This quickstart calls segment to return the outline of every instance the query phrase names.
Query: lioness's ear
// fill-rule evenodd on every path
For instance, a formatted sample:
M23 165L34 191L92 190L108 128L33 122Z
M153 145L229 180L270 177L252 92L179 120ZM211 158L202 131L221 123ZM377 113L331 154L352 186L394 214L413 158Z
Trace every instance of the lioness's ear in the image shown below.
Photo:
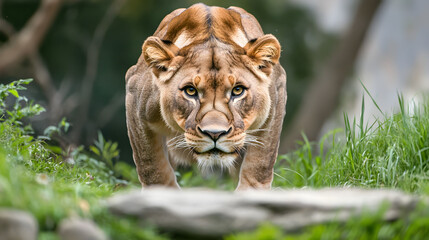
M142 47L142 52L145 62L152 68L155 75L159 77L160 73L168 71L172 60L176 55L174 52L177 48L171 42L167 42L163 41L157 37L152 36L147 39L144 43Z
M252 58L259 69L268 75L271 75L273 65L277 64L279 60L280 56L281 48L279 43L277 39L271 34L267 34L257 39L252 40L247 43L244 49L248 57Z

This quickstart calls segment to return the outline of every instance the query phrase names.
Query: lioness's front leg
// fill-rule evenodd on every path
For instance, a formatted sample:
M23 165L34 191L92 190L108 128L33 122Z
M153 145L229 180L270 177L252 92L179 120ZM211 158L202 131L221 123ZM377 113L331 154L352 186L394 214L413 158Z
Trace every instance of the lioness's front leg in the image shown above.
M270 93L273 102L269 117L257 139L262 144L248 146L245 158L241 166L238 185L236 190L259 189L270 189L273 178L274 169L273 168L278 154L278 150L282 128L283 119L285 115L286 93L286 73L279 65L273 73L273 79L277 79L272 87L271 85Z
M150 127L150 124L142 116L146 109L142 110L142 102L148 103L147 99L141 99L139 93L143 91L141 87L137 84L141 78L137 75L128 82L128 85L126 99L126 109L128 133L133 153L133 158L136 166L139 179L143 187L153 185L160 185L178 188L174 171L169 162L164 155L162 137L154 132Z
M176 188L180 188L176 181L174 171L169 162L164 155L162 143L162 137L157 135L145 126L141 126L141 128L129 127L128 133L130 137L130 140L133 151L133 156L136 166L139 179L143 187L153 185L159 185L168 186Z
M241 166L239 178L239 182L236 190L259 189L270 189L273 178L273 169L275 162L277 158L279 142L279 137L281 130L281 121L278 126L273 125L273 128L269 130L261 136L260 140L264 146L255 145L257 146L248 146L245 158Z

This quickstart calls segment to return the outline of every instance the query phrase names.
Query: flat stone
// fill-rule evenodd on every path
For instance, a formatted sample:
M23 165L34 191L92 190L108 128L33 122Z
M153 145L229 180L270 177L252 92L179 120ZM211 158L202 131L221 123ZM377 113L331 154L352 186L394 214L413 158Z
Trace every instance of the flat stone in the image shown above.
M86 219L79 218L75 217L76 218L71 218L63 220L60 223L58 233L61 240L106 240L108 239L105 234L93 221Z
M1 208L0 211L0 240L36 240L38 233L38 224L35 218L30 214L26 212L18 210Z
M367 190L352 188L343 189L339 188L333 188L317 190L309 189L264 191L226 192L197 189L178 190L159 188L153 188L116 195L107 200L107 205L111 212L118 215L137 217L144 221L156 225L159 229L175 233L198 236L217 237L236 232L256 229L261 223L270 222L288 231L295 231L311 225L333 221L342 222L347 221L350 217L365 213L376 213L382 207L386 208L383 217L385 221L391 221L405 216L412 211L419 200L418 198L398 191L386 190Z

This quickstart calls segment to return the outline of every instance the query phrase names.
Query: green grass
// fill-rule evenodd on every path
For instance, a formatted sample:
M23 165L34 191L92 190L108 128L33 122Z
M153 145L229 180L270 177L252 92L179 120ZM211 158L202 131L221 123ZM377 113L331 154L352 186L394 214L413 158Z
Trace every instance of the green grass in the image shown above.
M429 100L419 106L414 107L412 115L406 108L403 98L399 96L400 113L390 116L386 116L370 125L363 122L364 109L362 106L362 115L359 121L351 121L345 116L345 130L336 130L324 136L318 144L314 144L304 141L298 150L286 155L280 156L276 171L274 186L281 187L316 187L351 186L369 188L393 188L412 193L429 194ZM336 137L344 132L343 137Z
M0 206L26 210L34 214L41 227L40 240L57 239L55 232L60 220L72 216L79 216L92 219L113 239L168 239L168 236L160 235L155 229L148 227L141 227L136 219L119 219L108 212L100 203L100 199L105 198L117 191L139 185L135 169L119 161L119 150L116 143L105 140L101 133L92 146L81 146L74 149L62 149L56 141L70 126L64 119L56 126L48 127L42 136L36 136L30 125L25 125L26 119L45 111L42 107L33 103L18 93L31 81L23 80L6 85L0 85ZM362 116L357 120L344 117L345 127L328 133L317 143L312 143L306 140L300 143L300 148L286 155L280 156L275 168L273 188L293 188L310 187L317 188L345 186L371 188L390 188L421 195L429 195L429 100L415 107L409 113L403 98L398 96L400 113L390 116L385 116L372 124L363 123L364 101L362 101ZM422 239L429 234L429 209L422 205L408 218L393 222L382 222L380 213L368 214L352 220L344 224L332 223L310 227L299 233L285 233L277 227L267 224L252 232L235 234L224 238L228 240L260 239ZM204 177L198 173L197 169L181 169L177 174L179 183L184 187L202 186L220 189L232 190L236 184L227 174Z

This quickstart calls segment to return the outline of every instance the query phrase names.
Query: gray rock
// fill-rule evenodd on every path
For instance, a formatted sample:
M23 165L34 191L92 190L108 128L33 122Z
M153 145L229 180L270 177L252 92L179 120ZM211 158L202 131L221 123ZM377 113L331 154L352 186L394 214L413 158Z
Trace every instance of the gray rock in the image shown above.
M92 221L87 219L75 218L70 218L61 221L58 232L61 240L104 240L108 239L103 231Z
M38 229L38 224L35 218L30 214L26 212L18 210L6 209L0 209L0 240L33 240L37 239Z
M106 202L111 212L119 215L137 217L144 221L157 225L160 229L181 234L216 237L235 232L254 229L264 222L270 222L289 231L295 231L307 226L332 221L345 221L351 217L359 214L377 212L380 207L387 203L387 209L383 216L385 220L393 220L403 217L413 209L419 199L402 193L398 191L380 190L345 189L331 189L313 190L309 189L270 191L226 192L207 190L176 190L155 188L115 195Z

